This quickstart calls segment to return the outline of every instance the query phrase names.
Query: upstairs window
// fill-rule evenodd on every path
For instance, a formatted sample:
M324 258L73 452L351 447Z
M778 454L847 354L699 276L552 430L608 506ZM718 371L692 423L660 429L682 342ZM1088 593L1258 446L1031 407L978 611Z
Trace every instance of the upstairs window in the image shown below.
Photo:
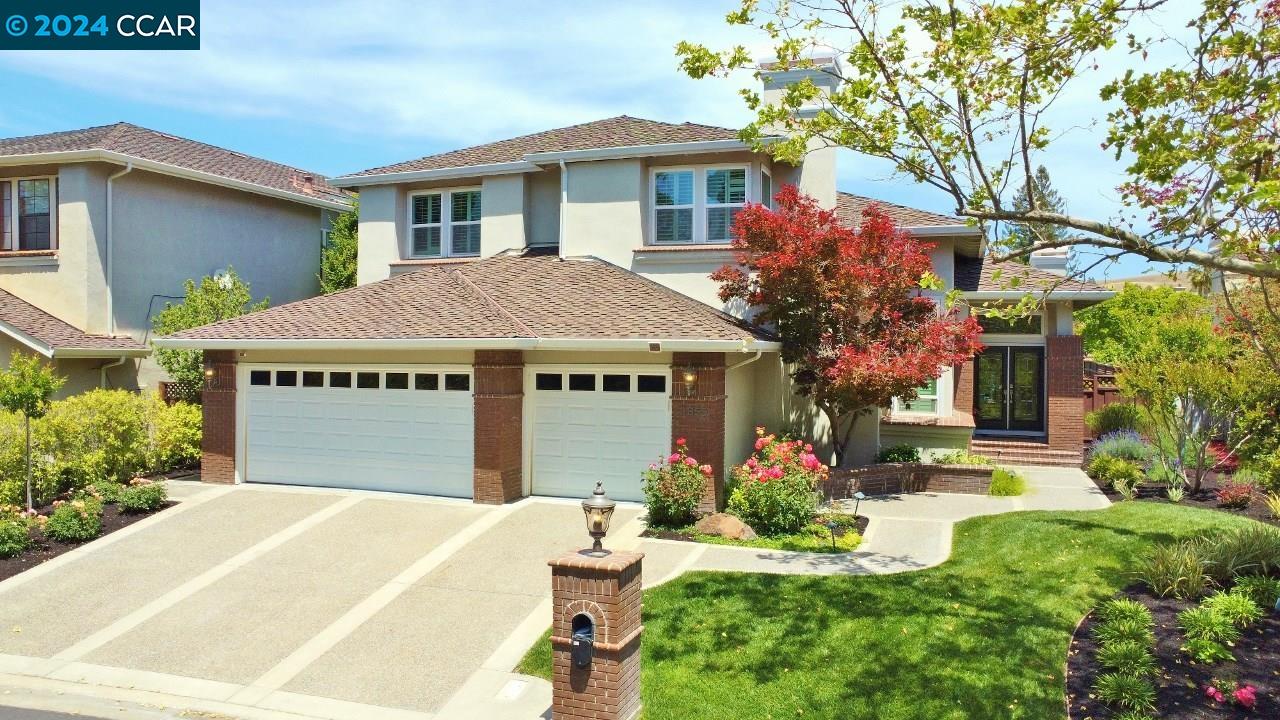
M51 178L6 179L0 180L0 249L7 251L36 251L56 249L56 204L55 181Z
M983 314L979 314L977 319L982 331L987 334L1034 335L1043 335L1042 322L1042 315L1037 314L1026 316L1019 316L1008 318Z
M749 166L656 169L651 173L653 245L696 244L700 243L725 244L732 240L730 230L734 220L744 207L748 198Z
M410 195L409 211L410 237L410 256L416 258L431 258L478 255L480 251L481 192L477 190L454 190L417 193Z

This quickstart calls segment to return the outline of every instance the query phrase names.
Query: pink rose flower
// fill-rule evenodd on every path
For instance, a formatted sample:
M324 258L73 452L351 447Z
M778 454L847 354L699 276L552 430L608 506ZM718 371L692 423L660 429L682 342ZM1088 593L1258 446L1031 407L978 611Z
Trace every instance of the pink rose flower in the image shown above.
M686 438L682 437L680 437L675 440L676 445L678 446L682 446L686 445Z
M685 457L683 461L685 465L691 467L695 467L698 465L697 460L691 457Z
M757 467L758 463L757 459L754 457L749 457L746 462L746 467L753 469Z
M682 457L678 453L672 453L666 460L670 463L678 463Z
M765 438L758 438L754 446L756 451L763 449L767 443Z
M1253 709L1256 703L1256 688L1251 685L1246 685L1233 692L1233 698L1238 704L1249 710Z
M699 469L704 476L710 477L713 472L713 468L708 464L703 464Z

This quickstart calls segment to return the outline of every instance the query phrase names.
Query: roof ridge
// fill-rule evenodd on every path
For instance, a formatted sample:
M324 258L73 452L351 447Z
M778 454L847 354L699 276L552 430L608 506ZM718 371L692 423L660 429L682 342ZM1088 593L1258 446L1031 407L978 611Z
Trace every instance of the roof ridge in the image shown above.
M464 275L461 268L455 268L446 273L461 283L465 288L477 296L486 306L495 311L513 324L519 330L526 333L528 337L539 337L538 334L521 321L476 284Z

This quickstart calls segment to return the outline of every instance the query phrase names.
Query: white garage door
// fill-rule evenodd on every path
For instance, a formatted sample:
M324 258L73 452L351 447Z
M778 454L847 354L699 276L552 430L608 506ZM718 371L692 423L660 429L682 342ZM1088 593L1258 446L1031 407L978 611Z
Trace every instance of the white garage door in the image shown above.
M584 498L590 495L597 480L603 480L608 496L622 500L643 500L641 474L648 466L670 452L669 367L608 369L602 368L530 366L525 388L533 388L525 397L532 397L531 472L533 494Z
M321 486L471 497L473 484L473 405L470 367L334 368L249 366L246 396L246 481Z

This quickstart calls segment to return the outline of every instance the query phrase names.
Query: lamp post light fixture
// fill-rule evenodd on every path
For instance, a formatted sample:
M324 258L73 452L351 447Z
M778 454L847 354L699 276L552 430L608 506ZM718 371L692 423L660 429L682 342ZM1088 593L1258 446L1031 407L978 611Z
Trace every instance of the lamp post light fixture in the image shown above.
M683 370L682 379L684 384L686 397L692 397L695 393L697 378L697 372L693 366L688 366Z
M854 517L856 518L858 515L858 510L860 506L861 501L866 498L865 494L863 492L859 491L854 493L853 497L855 500L855 508Z
M612 515L617 503L606 496L603 487L602 481L598 481L591 497L581 503L585 515L589 535L593 538L594 543L591 549L580 551L584 554L596 557L608 556L611 552L603 548L602 541L608 531Z

